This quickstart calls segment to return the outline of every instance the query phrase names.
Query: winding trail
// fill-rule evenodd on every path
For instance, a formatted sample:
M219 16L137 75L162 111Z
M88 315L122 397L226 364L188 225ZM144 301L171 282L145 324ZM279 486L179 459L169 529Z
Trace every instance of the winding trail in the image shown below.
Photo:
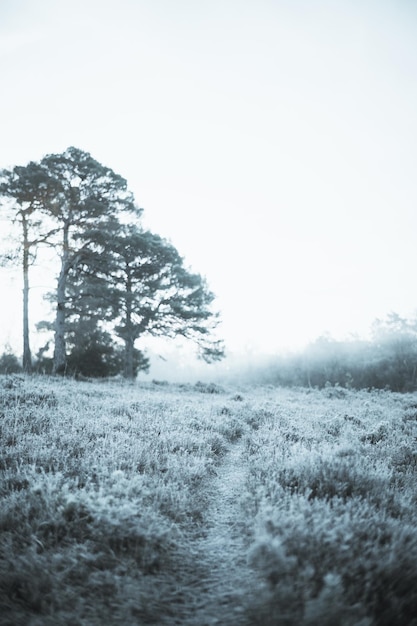
M247 563L247 552L249 539L240 504L241 497L245 492L246 469L242 458L243 446L241 442L232 443L217 469L217 474L208 486L208 504L201 534L192 541L191 550L191 558L195 566L188 574L182 584L187 613L171 623L186 626L249 626L245 616L248 597L253 589L253 584L255 575Z

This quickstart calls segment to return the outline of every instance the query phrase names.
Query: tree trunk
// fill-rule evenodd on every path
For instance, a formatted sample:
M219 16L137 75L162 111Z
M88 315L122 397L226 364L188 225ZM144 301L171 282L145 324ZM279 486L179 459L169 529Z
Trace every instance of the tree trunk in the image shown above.
M57 296L57 304L55 324L54 351L53 374L65 374L66 366L66 352L65 329L65 288L66 278L61 271L58 281Z
M22 214L23 236L23 364L23 370L28 373L31 373L32 369L32 361L29 336L29 253L28 230L28 226L26 218L24 214Z
M124 377L128 379L134 379L134 340L131 336L125 339L125 358Z
M125 343L125 350L124 377L128 379L134 379L134 345L135 339L132 324L132 283L130 275L128 274L126 282L126 308L125 331L125 335L124 339Z
M65 326L65 317L66 285L68 272L69 248L69 225L65 223L63 233L63 251L61 261L61 270L58 278L57 293L57 305L55 323L54 349L53 366L53 374L65 374L67 362L66 351Z

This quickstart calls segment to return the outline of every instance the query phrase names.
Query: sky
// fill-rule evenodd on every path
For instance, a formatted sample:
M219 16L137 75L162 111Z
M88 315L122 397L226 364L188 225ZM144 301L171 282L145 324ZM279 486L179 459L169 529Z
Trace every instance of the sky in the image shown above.
M417 3L409 0L31 0L0 0L0 66L2 81L0 104L0 168L23 164L74 145L125 177L144 213L143 225L169 239L184 257L188 266L206 277L222 315L221 332L230 351L273 352L301 347L326 332L337 339L366 335L373 321L393 311L411 317L417 309L416 269L417 265ZM0 286L5 296L0 319L0 345L21 340L20 277L18 270L0 269ZM32 279L32 324L45 317L42 296L53 281L46 268L36 267ZM4 234L8 223L0 221Z

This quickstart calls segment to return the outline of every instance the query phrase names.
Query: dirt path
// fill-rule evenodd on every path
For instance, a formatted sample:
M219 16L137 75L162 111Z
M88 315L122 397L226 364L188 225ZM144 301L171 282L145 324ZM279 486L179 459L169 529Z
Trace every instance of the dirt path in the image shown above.
M185 582L184 599L187 605L187 615L182 617L179 622L183 626L248 626L245 616L245 608L254 580L254 575L247 563L248 539L240 505L240 500L245 491L245 482L246 472L242 457L243 445L238 442L232 445L217 469L217 473L209 487L209 503L206 513L203 532L192 544L192 562L196 564L194 570L188 573L189 580Z

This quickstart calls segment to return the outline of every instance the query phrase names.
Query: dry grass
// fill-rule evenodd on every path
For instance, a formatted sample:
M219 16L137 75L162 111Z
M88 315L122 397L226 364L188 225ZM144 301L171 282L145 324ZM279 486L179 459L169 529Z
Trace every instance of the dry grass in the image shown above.
M417 396L337 390L310 391L267 388L225 389L215 385L133 385L118 383L81 383L43 378L5 377L0 379L0 534L0 623L5 626L72 626L158 624L193 626L236 626L329 625L368 626L417 624L417 532L414 527L417 492Z

